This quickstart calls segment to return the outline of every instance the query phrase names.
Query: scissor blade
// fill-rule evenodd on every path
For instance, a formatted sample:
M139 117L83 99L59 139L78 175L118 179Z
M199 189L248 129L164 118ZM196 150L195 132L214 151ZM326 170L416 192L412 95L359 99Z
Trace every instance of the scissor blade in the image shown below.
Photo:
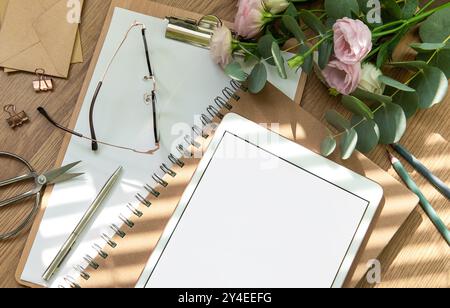
M73 179L84 175L84 173L67 173L60 176L52 181L51 181L46 184L51 185L56 184L68 181Z
M44 174L47 180L47 183L54 183L61 182L57 179L59 178L70 170L82 162L80 161L76 162L75 162L62 167L61 168L50 171Z

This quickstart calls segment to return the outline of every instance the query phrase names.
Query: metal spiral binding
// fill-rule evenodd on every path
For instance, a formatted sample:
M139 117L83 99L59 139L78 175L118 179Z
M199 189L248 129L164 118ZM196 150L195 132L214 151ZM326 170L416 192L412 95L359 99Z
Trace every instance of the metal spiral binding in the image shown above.
M90 275L84 270L84 268L79 265L77 265L73 267L75 271L79 273L81 278L87 281L88 280L90 279Z
M221 121L222 120L224 119L224 115L215 107L211 105L207 109L207 111L212 118L218 117Z
M224 109L230 110L232 109L232 105L229 104L225 99L221 97L217 97L215 100L215 103L219 108Z
M188 158L193 156L192 152L190 152L181 144L177 146L177 151L183 156L181 157L186 157Z
M135 196L136 198L140 203L148 208L150 208L152 204L152 203L145 198L139 193Z
M144 189L148 190L146 191L148 192L156 198L159 198L160 194L160 192L159 192L149 185L148 184L144 186Z
M124 238L126 237L126 233L120 229L117 225L113 224L109 227L115 232L115 234L118 236L123 239Z
M196 125L195 124L192 128L193 133L198 137L201 137L205 139L209 138L209 134L203 129L200 128ZM171 156L173 156L172 153ZM170 155L169 158L170 160Z
M203 114L201 116L201 121L204 127L205 126L206 126L214 122L213 121L213 120L208 117L207 115Z
M215 106L211 105L207 108L206 113L201 115L202 128L195 125L192 127L193 135L207 139L210 133L215 129L211 127L216 117L221 120L225 117L220 110L227 110L231 111L234 107L228 102L232 100L238 101L241 98L235 93L239 90L247 91L243 84L236 81L232 80L229 87L225 87L222 92L223 96L219 96L214 99ZM184 139L187 145L179 144L176 148L182 158L175 155L171 153L168 158L173 165L184 168L185 164L182 159L192 157L194 153L189 150L189 147L201 148L201 145L191 136L187 135ZM109 246L114 249L119 245L107 233L102 233L101 238L105 243L105 246ZM74 269L80 276L83 280L90 280L90 276L82 265L75 265ZM126 207L135 217L139 218L143 217L144 213L131 203L127 203ZM87 263L88 267L98 270L100 266L91 256L87 255L82 259ZM169 168L167 164L163 163L160 167L164 174L174 178L178 175L173 169ZM109 228L120 238L125 238L126 234L117 224L111 224ZM168 187L170 184L155 172L151 178L158 184L163 187ZM72 288L82 288L72 276L66 276L63 281ZM152 204L149 200L139 193L135 197L137 201L145 207L150 208ZM107 259L109 256L100 245L96 244L92 247L102 259ZM142 187L155 198L159 198L161 193L148 184ZM120 214L119 219L127 226L131 229L135 226L134 222L123 214ZM60 288L65 288L62 284Z
M163 163L160 168L161 168L161 169L165 174L169 175L173 178L175 178L177 174L176 172L175 172L171 169L164 163Z
M69 276L65 276L67 277L64 277L64 281L71 287L69 288L80 289L81 289L81 287L76 281L73 277ZM63 288L65 287L61 286L59 287Z
M186 135L184 139L187 144L194 147L194 148L199 149L201 146L201 144L196 141L192 136L188 135Z
M121 213L119 217L122 222L131 229L133 229L135 225L135 223L134 222L127 218L122 214Z
M91 256L87 255L83 258L86 262L87 262L89 266L95 270L97 270L99 268L99 264L95 262L95 261Z
M181 169L182 168L185 166L184 162L177 158L172 154L169 155L169 159L174 165L178 165ZM158 196L159 198L159 195Z
M141 218L143 215L143 213L137 209L130 203L127 206L127 207L133 214L139 218Z
M167 181L164 181L160 176L155 173L152 177L155 182L165 188L169 185Z
M98 244L94 244L96 245L93 245L93 247L97 252L100 257L104 259L107 259L108 258L108 254L105 252L103 250Z
M102 237L102 238L106 243L108 245L112 248L116 248L117 247L117 243L112 240L107 234L103 233L101 237Z

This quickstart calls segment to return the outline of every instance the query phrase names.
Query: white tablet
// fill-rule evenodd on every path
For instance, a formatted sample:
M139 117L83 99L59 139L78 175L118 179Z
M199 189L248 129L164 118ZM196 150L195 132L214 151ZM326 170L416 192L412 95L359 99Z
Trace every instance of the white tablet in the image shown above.
M231 114L226 116L219 128L182 198L176 211L165 230L138 283L138 288L277 288L342 287L378 209L383 193L379 185L283 137L237 115Z

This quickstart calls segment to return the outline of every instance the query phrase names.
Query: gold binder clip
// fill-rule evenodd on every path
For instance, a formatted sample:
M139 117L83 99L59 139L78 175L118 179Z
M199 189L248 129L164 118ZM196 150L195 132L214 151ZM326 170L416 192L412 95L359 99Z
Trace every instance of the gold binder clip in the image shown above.
M37 79L33 81L33 87L36 93L43 92L52 91L53 89L53 83L52 79L45 75L45 70L43 69L36 69L35 74L36 72Z
M206 15L198 21L191 19L182 19L175 17L167 17L169 23L166 32L166 38L175 40L190 44L196 46L204 48L209 48L210 44L211 36L215 30L223 25L222 21L219 17L212 15Z
M8 114L10 116L7 120L8 125L13 129L17 129L15 128L20 127L25 123L29 122L29 118L25 112L23 111L19 113L16 113L16 108L15 106L10 104L11 105L8 105L4 106L4 112Z

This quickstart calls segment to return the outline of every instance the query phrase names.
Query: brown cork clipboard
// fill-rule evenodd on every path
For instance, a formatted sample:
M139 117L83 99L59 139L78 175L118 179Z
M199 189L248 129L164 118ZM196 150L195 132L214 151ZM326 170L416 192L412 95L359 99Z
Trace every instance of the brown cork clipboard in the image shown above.
M133 219L135 226L131 229L123 228L127 234L125 238L114 238L118 246L114 249L109 246L105 247L105 252L110 256L106 259L96 258L100 266L99 270L87 269L90 279L78 281L82 288L129 288L134 287L162 233L199 163L199 159L187 159L183 168L175 167L174 171L178 174L175 178L168 176L164 179L170 184L167 188L157 187L161 194L159 198L147 197L152 203L151 209L143 206L139 209L145 214L140 218ZM366 274L368 261L378 257L419 203L417 197L387 173L361 154L357 154L350 160L343 162L336 156L333 160L379 183L384 188L385 198L380 209L380 218L374 223L346 284L347 287L354 287ZM314 118L299 106L306 82L306 75L301 80L295 104L283 94L270 85L259 95L252 95L239 91L240 100L229 102L233 107L232 112L239 114L257 123L280 123L280 134L317 152L320 148L320 143L327 132L322 123ZM75 126L80 111L113 15L114 8L118 7L161 18L169 16L198 19L201 15L148 1L113 0L84 84L69 126L71 129ZM19 283L31 287L40 287L21 280L22 273L44 214L50 191L49 189L43 199L42 207L33 225L16 273L16 278ZM59 167L63 160L71 137L67 135L57 161ZM203 148L207 147L210 139L202 140ZM286 185L298 185L293 182Z

